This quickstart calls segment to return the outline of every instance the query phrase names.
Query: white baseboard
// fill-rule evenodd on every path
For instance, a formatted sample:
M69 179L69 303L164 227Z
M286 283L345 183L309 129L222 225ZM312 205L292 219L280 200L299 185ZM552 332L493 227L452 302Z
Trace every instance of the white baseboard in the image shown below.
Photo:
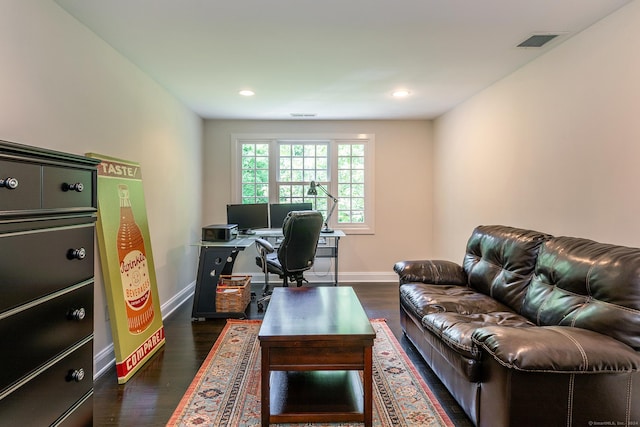
M106 347L96 353L95 353L93 362L94 368L94 381L103 374L116 363L114 347L113 342ZM161 306L161 310L163 321L169 316L188 299L194 294L195 288L195 281L194 281L183 289L169 300Z

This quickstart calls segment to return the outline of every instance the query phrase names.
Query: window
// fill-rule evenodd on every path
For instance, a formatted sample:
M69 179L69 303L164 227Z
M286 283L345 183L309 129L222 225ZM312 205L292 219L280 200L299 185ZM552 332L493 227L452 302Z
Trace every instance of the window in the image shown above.
M261 140L261 142L242 143L241 168L242 181L241 198L240 203L244 204L259 203L269 203L269 143Z
M332 209L334 202L322 189L339 200L329 220L329 226L353 233L372 233L374 229L373 188L374 136L370 134L355 135L297 136L233 135L232 140L233 203L286 203L309 202L326 217ZM307 194L311 181L315 181L320 187L316 197Z

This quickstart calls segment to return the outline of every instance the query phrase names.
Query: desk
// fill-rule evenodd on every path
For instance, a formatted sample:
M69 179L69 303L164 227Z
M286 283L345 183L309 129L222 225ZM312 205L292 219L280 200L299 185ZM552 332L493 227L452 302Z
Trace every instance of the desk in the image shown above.
M236 258L240 252L254 244L256 238L264 238L270 240L276 240L283 236L282 229L262 229L251 235L241 235L237 238L229 241L202 241L196 244L200 249L199 260L192 314L192 319L197 320L211 318L244 318L246 313L236 312L216 312L216 289L220 275L231 275ZM321 233L316 255L317 258L331 258L335 259L334 274L334 286L338 286L338 265L339 241L341 237L345 237L345 232L335 229L333 233Z

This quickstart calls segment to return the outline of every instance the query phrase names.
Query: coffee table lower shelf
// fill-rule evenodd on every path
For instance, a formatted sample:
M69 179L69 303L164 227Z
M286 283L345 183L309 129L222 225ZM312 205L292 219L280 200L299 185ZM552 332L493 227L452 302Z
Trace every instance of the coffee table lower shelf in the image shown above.
M270 423L315 422L364 422L364 409L362 380L358 371L271 371L270 376Z

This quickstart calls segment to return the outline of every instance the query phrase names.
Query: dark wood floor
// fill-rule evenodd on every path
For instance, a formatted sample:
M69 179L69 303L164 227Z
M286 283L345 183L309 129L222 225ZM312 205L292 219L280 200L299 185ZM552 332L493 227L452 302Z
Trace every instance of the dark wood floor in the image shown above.
M118 385L115 366L95 381L94 389L94 426L162 426L167 422L220 333L225 323L225 319L217 319L198 322L191 322L191 300L189 300L164 321L166 344L147 364L124 385ZM403 337L399 321L397 284L362 284L351 284L370 318L384 318L425 380L453 421L458 426L464 427L472 425L464 413L451 396L422 360L410 343ZM264 313L259 313L253 301L247 311L249 319L261 319Z

